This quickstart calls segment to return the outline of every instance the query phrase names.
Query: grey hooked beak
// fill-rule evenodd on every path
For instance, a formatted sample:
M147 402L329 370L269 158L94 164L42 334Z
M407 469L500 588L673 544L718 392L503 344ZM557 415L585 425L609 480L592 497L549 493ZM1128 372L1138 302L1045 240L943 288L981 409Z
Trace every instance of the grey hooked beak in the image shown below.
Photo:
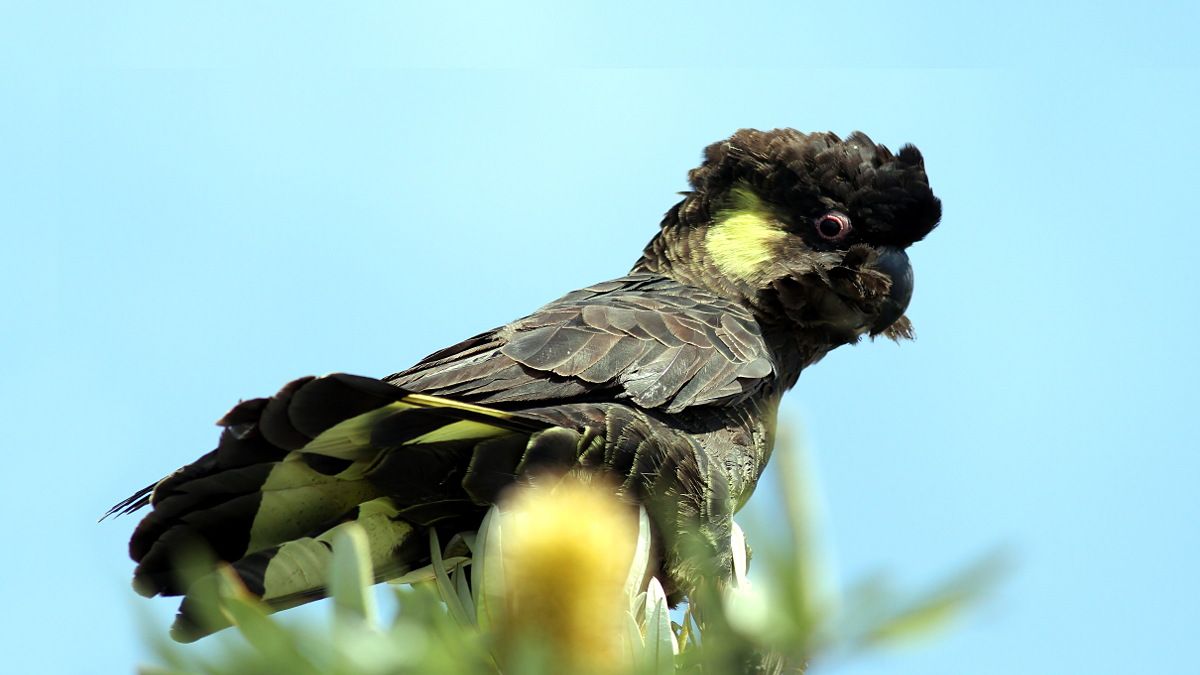
M890 277L892 282L888 297L884 299L879 315L870 330L872 336L883 332L903 315L911 299L913 288L913 271L906 253L901 249L890 247L879 248L879 256L872 266Z

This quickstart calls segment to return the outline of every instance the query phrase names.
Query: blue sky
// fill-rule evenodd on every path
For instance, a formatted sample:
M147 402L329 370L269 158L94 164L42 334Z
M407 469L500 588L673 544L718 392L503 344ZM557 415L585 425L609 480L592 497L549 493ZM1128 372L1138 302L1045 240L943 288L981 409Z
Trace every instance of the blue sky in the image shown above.
M1006 583L947 636L928 645L831 665L829 673L1181 672L1200 619L1196 358L1198 98L1197 8L1183 5L1033 4L799 3L663 5L639 11L461 3L455 15L393 3L356 3L353 9L283 3L32 4L0 8L0 204L5 460L1 496L9 555L2 560L12 672L127 672L146 655L134 627L139 606L165 620L172 606L134 597L124 545L134 521L93 522L110 504L213 446L215 419L240 398L267 394L297 375L335 371L383 375L453 341L513 319L572 289L621 274L632 264L706 144L744 127L867 132L880 143L919 145L946 213L941 227L911 251L918 284L910 311L919 339L901 346L880 342L840 350L806 373L785 402L784 418L805 431L819 476L839 575L848 582L880 570L917 589L1000 545L1016 564Z

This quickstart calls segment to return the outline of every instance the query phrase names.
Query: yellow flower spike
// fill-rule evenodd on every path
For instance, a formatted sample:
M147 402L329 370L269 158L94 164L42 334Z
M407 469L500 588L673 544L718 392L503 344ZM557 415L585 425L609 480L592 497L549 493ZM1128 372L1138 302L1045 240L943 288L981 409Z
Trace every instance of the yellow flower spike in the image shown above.
M608 483L568 476L559 481L542 481L509 494L498 515L502 519L505 598L503 622L496 626L501 659L518 668L534 663L565 673L608 673L623 670L622 642L628 609L625 586L639 533L635 510L620 501Z

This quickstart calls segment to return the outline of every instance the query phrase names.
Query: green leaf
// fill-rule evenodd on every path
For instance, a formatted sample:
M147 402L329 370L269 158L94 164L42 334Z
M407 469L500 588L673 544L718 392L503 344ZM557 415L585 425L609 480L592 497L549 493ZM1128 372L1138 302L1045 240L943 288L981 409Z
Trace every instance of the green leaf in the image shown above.
M863 641L870 643L894 643L924 637L945 629L970 606L977 603L984 594L994 588L1009 566L1007 556L1001 553L994 553L974 563L951 579L907 605L867 631Z
M377 611L371 587L374 582L374 573L371 561L369 540L364 529L356 523L350 522L340 527L333 537L333 555L329 587L337 617L344 619L352 617L370 626L377 625Z
M733 584L738 587L745 587L748 583L746 576L748 571L748 549L744 532L737 522L732 521L731 548L733 559Z
M432 563L435 574L436 585L441 598L456 621L461 627L474 626L474 615L468 615L460 600L457 592L449 577L448 571L442 556L440 544L435 530L431 527L429 531L430 539L430 548Z
M475 540L476 550L471 570L475 604L477 624L481 630L487 630L499 620L505 611L506 583L503 557L502 517L498 508L494 506L489 509L482 522Z
M476 608L474 603L472 590L467 580L468 576L465 568L470 564L470 560L466 558L460 557L456 559L460 562L455 563L452 579L455 585L459 602L467 616L474 620L476 613Z
M832 582L821 530L819 491L815 481L816 469L809 460L803 443L793 442L786 428L781 428L778 457L780 491L786 507L784 511L792 549L773 556L772 580L779 582L778 590L784 592L785 598L774 598L777 605L793 624L789 629L804 643L800 651L809 652L828 639L829 621L841 603L840 594Z
M647 589L645 630L646 634L645 643L649 659L653 663L656 672L670 672L673 665L675 655L679 651L671 625L667 600L665 593L657 578L651 578Z
M682 652L697 644L696 632L693 628L695 624L692 605L689 601L682 618L682 622L677 632L677 641Z
M631 669L639 672L646 669L642 666L647 661L647 653L645 647L645 642L641 627L635 614L631 612L626 614L624 644L626 650L630 658L630 665Z
M652 546L652 536L648 514L644 506L639 506L638 534L625 586L625 592L631 603L642 590L649 574L650 554Z
M299 632L287 630L272 619L263 605L245 591L235 573L228 566L219 568L217 575L221 607L226 616L258 654L281 670L293 673L318 675L319 671L301 652L299 645Z

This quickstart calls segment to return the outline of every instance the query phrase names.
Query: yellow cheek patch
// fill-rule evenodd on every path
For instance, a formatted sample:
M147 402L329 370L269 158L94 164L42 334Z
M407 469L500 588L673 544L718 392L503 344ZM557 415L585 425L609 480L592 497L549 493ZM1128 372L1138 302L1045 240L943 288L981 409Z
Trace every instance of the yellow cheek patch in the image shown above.
M717 212L715 221L706 234L705 241L709 258L725 276L746 282L757 277L762 269L774 258L787 235L779 221L755 194L747 188L737 187L731 191L731 208Z

